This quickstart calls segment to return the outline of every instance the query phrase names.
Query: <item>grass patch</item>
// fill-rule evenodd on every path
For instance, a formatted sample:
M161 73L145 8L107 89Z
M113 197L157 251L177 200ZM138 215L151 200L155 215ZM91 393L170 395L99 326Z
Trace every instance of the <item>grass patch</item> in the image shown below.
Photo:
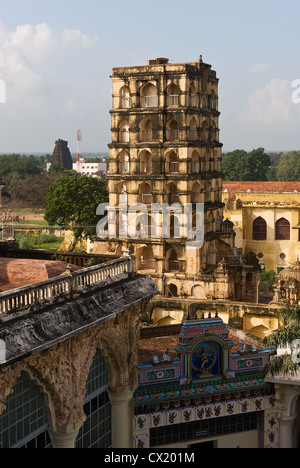
M14 224L15 227L18 228L25 228L29 226L47 227L49 227L49 223L47 221L37 220L28 220L21 223L19 222Z
M43 234L35 235L30 235L20 234L17 238L18 245L20 249L33 250L39 249L50 250L57 250L61 244L64 238L60 238L54 235Z

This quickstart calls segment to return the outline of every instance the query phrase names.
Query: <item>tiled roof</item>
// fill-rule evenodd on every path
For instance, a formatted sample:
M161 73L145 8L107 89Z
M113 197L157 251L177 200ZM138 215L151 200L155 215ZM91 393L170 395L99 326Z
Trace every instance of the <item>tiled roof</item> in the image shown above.
M160 356L169 349L171 352L170 356L172 360L180 359L177 352L175 349L178 345L179 338L178 334L173 336L163 336L147 338L144 338L139 341L139 365L151 363L154 355ZM238 352L240 345L240 340L230 334L229 337L234 344L234 346L231 350L232 353Z
M223 193L226 189L229 193L230 198L235 198L237 192L246 192L250 190L252 192L275 192L292 193L296 191L300 192L300 182L289 182L291 181L283 182L275 182L269 181L265 182L255 181L223 181Z
M174 348L178 345L178 335L174 335L176 336L172 336L154 337L141 339L139 343L139 364L146 364L151 362L154 355L160 355L170 349L171 353L171 359L174 360L178 359L178 355Z

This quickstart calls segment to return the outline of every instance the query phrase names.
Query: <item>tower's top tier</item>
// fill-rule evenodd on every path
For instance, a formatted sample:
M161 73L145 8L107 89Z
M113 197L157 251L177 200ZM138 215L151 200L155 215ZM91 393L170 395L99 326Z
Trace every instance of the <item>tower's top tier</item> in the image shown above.
M113 68L113 73L112 78L117 77L127 76L131 76L143 74L161 73L162 74L168 73L199 74L205 74L209 79L217 80L216 72L211 69L211 65L204 63L201 55L199 60L194 62L180 63L176 63L170 62L169 58L162 57L154 59L147 60L146 65L133 66L121 67L117 67Z

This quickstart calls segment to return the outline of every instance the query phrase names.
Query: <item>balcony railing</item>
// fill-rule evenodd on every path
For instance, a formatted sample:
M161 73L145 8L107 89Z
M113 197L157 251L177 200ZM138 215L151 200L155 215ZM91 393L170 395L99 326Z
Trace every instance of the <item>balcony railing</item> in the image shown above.
M158 105L158 96L156 95L152 95L150 96L141 96L141 107L157 107Z
M121 108L125 109L130 108L130 97L122 97L121 102Z
M148 205L146 204L151 204L153 202L153 198L152 194L140 194L140 200L138 200L142 203Z
M156 270L156 263L155 259L144 259L142 260L137 260L137 265L139 270Z
M169 260L168 263L168 271L171 272L179 272L179 261L177 260Z
M169 173L178 173L179 171L179 162L169 162Z
M177 129L169 129L169 127L166 131L166 137L167 141L179 141L179 130Z
M140 130L139 135L139 140L143 142L148 142L152 141L153 137L153 133L152 129L147 129L149 130Z
M134 261L133 257L123 257L112 262L84 269L74 272L66 273L65 275L38 283L5 292L0 293L0 315L8 315L24 310L26 313L32 307L37 310L50 304L55 300L65 301L71 298L73 294L83 292L86 287L92 287L97 285L106 280L116 278L121 275L130 273L134 271Z
M179 95L167 95L167 102L166 100L167 106L173 107L171 106L177 107L179 104Z
M192 107L196 107L197 105L197 96L195 95L190 95L189 98L189 106Z
M119 134L119 141L123 143L129 143L130 139L130 135L129 131L120 131Z

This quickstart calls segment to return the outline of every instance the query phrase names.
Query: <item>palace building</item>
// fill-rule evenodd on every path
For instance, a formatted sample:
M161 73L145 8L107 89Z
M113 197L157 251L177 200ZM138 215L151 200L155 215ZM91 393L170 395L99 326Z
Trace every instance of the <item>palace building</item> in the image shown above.
M300 182L269 182L243 181L237 182L225 181L223 185L222 199L225 204L224 217L233 223L236 236L236 246L245 254L251 251L257 255L263 268L267 270L272 270L278 273L283 269L296 262L299 256L300 236Z

